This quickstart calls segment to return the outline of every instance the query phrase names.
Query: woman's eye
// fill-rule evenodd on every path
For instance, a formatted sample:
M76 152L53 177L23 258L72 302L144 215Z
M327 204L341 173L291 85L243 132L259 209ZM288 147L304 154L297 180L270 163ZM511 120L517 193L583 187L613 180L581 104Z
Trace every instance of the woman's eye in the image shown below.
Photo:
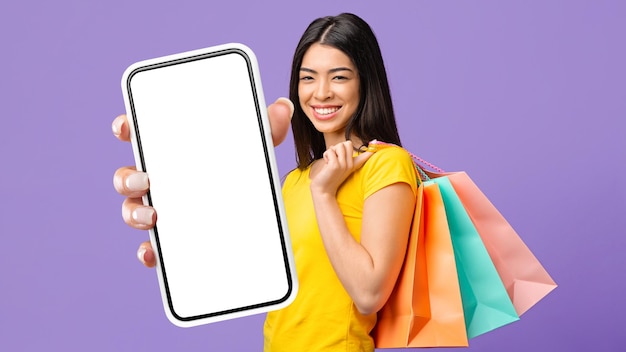
M344 76L336 76L332 79L339 80L347 80L348 78Z
M301 79L299 80L304 81L308 81L314 79L310 76L303 76L299 78Z

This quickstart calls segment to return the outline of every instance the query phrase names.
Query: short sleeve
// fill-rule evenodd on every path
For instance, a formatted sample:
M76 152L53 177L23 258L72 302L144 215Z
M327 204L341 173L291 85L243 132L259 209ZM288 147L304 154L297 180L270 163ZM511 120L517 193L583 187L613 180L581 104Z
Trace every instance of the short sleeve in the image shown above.
M407 151L399 147L394 146L381 149L374 153L362 168L363 175L362 182L364 197L367 198L379 190L387 186L397 183L407 183L411 188L414 194L416 194L417 188L417 176L413 160Z

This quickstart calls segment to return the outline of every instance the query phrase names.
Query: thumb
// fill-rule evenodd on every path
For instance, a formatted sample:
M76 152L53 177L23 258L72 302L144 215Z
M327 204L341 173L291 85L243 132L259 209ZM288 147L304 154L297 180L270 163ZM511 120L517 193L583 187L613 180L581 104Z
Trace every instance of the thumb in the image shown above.
M366 152L361 154L360 154L354 158L354 170L356 170L362 167L365 163L373 154L373 152Z
M287 135L294 109L293 103L289 100L285 98L280 98L267 107L270 124L272 137L274 146L277 146L284 141Z

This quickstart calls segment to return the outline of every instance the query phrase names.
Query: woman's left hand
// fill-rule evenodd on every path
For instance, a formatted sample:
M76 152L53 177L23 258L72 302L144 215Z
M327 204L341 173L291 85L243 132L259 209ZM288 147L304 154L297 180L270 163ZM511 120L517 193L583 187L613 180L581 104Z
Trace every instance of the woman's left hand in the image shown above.
M360 154L355 157L353 155L354 150L352 141L346 141L330 147L324 152L322 160L318 161L317 169L311 176L311 188L312 192L317 192L324 193L335 196L338 188L350 174L362 167L364 164L373 154L372 152L367 152Z

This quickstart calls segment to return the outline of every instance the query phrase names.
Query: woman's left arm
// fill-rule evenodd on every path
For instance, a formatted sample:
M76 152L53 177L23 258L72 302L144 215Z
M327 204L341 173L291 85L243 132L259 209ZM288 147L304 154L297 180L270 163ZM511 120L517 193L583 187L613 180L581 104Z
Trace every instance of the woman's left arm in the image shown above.
M323 177L317 185L311 184L312 195L319 228L325 248L331 263L339 279L359 310L363 314L371 314L376 312L384 305L394 286L403 262L415 205L416 198L409 184L401 182L392 184L381 189L369 196L364 203L360 243L356 241L349 231L332 189L332 182L322 183ZM328 179L340 180L360 166L351 165L349 161L343 166L344 174L337 171L343 167L334 168L334 177ZM327 164L339 163L352 157L340 151L330 156Z

